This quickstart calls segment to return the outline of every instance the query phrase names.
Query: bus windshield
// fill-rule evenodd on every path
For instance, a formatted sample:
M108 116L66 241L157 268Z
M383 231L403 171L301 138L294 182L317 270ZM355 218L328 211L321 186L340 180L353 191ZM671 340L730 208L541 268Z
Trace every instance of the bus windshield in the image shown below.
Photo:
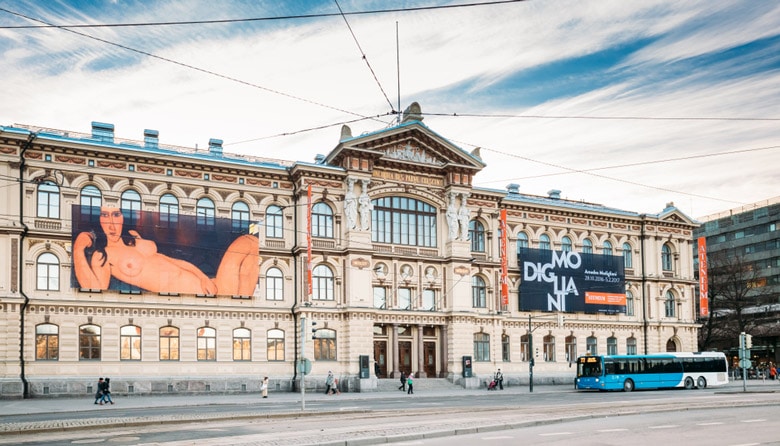
M582 357L578 359L577 370L577 377L602 376L602 366L600 357Z

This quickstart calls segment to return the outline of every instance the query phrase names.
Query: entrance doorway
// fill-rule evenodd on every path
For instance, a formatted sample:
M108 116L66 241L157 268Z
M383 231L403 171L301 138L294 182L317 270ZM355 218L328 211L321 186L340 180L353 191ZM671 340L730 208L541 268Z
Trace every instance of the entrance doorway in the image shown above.
M423 346L424 354L424 371L427 377L432 378L436 377L436 342L424 342Z
M399 366L400 370L407 374L412 373L412 341L398 341L399 351Z
M378 364L379 368L378 378L387 378L387 341L378 341L374 340L374 360ZM373 369L371 373L376 373Z

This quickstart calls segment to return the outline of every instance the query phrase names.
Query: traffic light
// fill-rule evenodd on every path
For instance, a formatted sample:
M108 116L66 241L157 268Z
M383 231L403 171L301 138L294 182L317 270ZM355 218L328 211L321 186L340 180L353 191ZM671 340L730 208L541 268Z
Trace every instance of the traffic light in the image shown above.
M317 328L314 327L318 324L316 322L312 321L312 339L316 339L316 336Z
M745 334L745 348L748 349L752 348L752 335L748 334Z

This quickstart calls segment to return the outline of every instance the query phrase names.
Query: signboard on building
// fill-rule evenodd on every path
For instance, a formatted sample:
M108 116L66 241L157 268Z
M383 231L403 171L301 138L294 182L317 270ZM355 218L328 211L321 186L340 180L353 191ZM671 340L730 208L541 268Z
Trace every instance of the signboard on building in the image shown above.
M240 220L217 218L213 214L185 215L108 207L92 207L73 205L72 239L73 263L71 282L72 287L84 290L116 290L129 293L146 291L159 293L176 294L251 296L254 292L259 274L259 242L257 237L250 234L258 231L258 225L249 223L247 219Z
M521 268L522 277L519 289L519 309L523 311L538 310L545 311L603 313L626 313L626 303L624 261L622 256L588 254L566 251L539 250L526 248L518 252L518 263Z

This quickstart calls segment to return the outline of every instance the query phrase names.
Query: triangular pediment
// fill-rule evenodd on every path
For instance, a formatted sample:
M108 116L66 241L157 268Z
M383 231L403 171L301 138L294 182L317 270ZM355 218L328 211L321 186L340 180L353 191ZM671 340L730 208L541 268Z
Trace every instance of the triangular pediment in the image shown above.
M394 127L356 137L351 137L348 131L342 133L342 140L338 145L326 158L326 164L340 164L343 157L357 153L371 156L375 164L405 164L422 167L444 169L450 167L471 171L476 173L486 166L479 157L467 152L436 133L418 121L414 121L401 124Z
M658 219L661 221L679 223L688 224L692 224L694 225L698 223L680 210L674 206L670 204L658 215Z

